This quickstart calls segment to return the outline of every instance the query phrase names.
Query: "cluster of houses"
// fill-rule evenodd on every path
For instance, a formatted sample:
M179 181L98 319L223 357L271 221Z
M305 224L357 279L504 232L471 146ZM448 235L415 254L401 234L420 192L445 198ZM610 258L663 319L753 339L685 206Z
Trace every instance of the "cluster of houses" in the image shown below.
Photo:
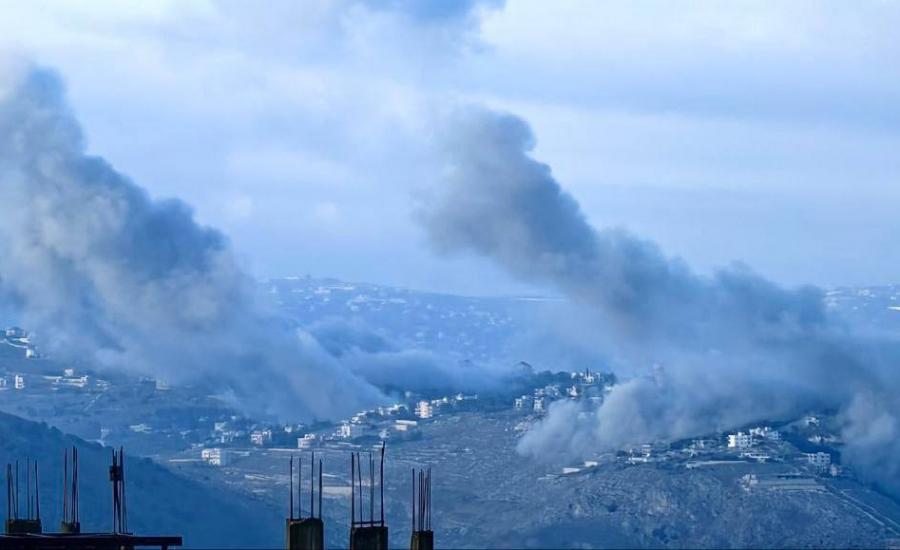
M396 404L358 413L349 419L341 423L333 434L333 438L344 440L353 440L368 437L376 438L384 440L389 438L402 440L416 438L419 434L419 422L431 420L439 414L442 409L449 407L459 407L468 402L476 401L478 396L459 393L454 396L449 396L428 400L422 399L409 404ZM298 439L298 447L302 443Z
M74 368L67 368L59 375L33 374L29 373L15 372L0 376L0 390L24 390L30 387L41 389L49 389L53 391L63 388L86 388L92 380L86 375L76 375ZM102 387L109 384L101 380L94 380L95 385Z
M13 374L11 379L5 376L0 376L0 390L6 390L12 388L16 390L21 390L25 389L26 385L25 376L21 374ZM10 381L12 381L12 385L10 385Z
M30 336L25 330L18 327L9 327L11 328L0 329L0 354L7 354L16 358L37 359L39 356ZM14 389L17 390L23 390L27 387L26 373L9 373L5 376L0 376L0 390ZM59 379L54 382L59 383Z
M249 437L250 442L259 441L263 443L271 439L273 432L270 428L254 426L244 419L232 415L229 419L223 420L217 420L213 422L213 428L211 436L212 441L218 444L228 445L237 443Z
M90 384L90 378L86 375L76 375L74 368L65 368L62 374L56 375L39 374L26 372L8 372L0 376L0 390L24 390L31 387L36 388L49 388L54 391L63 388L85 388ZM16 357L28 359L38 359L40 356L33 342L32 335L20 327L11 327L0 330L0 354L9 353ZM98 385L107 384L103 381L95 381Z
M589 370L579 372L570 372L571 385L563 384L550 384L533 390L532 394L524 394L514 399L514 408L519 411L532 412L536 414L543 414L551 402L566 397L572 399L587 399L598 402L602 400L601 386L603 381L600 375Z
M746 432L741 431L727 435L727 449L739 452L742 457L753 459L763 462L771 458L768 453L759 450L760 444L764 442L780 443L782 439L781 433L769 427L755 427ZM820 472L836 476L840 474L840 467L832 462L832 454L822 451L802 453L800 458ZM833 441L827 436L816 435L809 438L811 442L820 444L824 441ZM805 421L807 426L818 425L818 420L809 420L816 417L807 417Z
M724 438L698 438L683 446L660 443L639 445L613 453L606 453L608 459L614 459L630 464L637 464L655 462L684 461L685 468L693 468L721 464L733 464L736 460L764 462L773 461L783 462L790 461L805 465L819 474L835 476L841 475L840 465L834 464L832 454L824 451L808 452L798 452L795 448L784 443L782 433L768 426L758 426L748 430L725 434ZM589 468L587 463L583 466L570 466L562 469L562 475L569 475Z
M739 431L735 433L727 434L727 448L732 451L738 452L741 457L763 462L768 461L771 457L767 449L759 445L763 442L769 442L776 444L782 441L781 433L767 426L750 428L748 432Z
M747 432L741 431L727 434L727 451L736 452L740 457L763 462L773 459L783 460L790 456L785 454L783 446L778 445L784 440L780 432L767 426L750 428ZM832 462L832 454L822 451L802 453L795 456L821 473L827 473L833 476L840 475L840 467Z
M562 397L562 391L559 385L555 384L551 384L540 388L536 388L531 395L526 394L514 399L514 409L522 411L530 411L539 414L543 414L549 405L549 403Z
M30 335L25 330L18 327L12 327L0 330L0 344L6 351L10 352L14 355L28 359L34 359L40 357L33 343Z
M460 394L427 400L411 400L408 404L398 403L360 412L334 426L310 430L301 425L286 425L280 429L269 426L248 425L246 420L234 417L230 420L214 422L211 443L217 446L201 449L201 460L213 466L228 465L235 449L219 445L237 445L248 440L251 445L256 447L289 446L302 450L310 450L324 445L363 441L367 439L380 440L392 439L396 441L411 440L420 436L421 423L429 421L440 414L441 410L448 407L458 408L479 399L477 395Z

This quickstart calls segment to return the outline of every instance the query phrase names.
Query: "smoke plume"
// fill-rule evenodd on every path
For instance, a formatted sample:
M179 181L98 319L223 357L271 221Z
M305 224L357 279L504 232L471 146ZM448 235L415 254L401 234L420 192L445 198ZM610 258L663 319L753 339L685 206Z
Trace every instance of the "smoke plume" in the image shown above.
M547 166L528 156L535 142L527 123L513 116L473 108L454 115L441 147L446 164L441 185L424 200L419 216L434 247L445 253L468 252L489 258L520 280L561 290L590 319L594 346L615 358L615 363L652 367L616 386L600 406L594 409L573 403L556 403L544 421L533 428L520 442L520 451L529 454L567 458L659 440L673 440L710 433L760 420L787 418L824 406L842 411L848 458L872 473L894 453L898 407L882 388L898 387L889 365L897 350L895 342L865 342L827 315L822 291L812 286L786 290L737 264L705 277L695 273L680 259L667 257L658 246L619 228L596 229L588 223L576 200L562 189Z
M86 155L82 131L66 104L61 80L50 71L24 66L0 69L0 303L11 305L55 353L89 357L104 366L157 377L173 382L202 382L227 395L249 412L292 418L341 416L381 400L380 393L333 358L309 338L300 338L257 303L252 283L237 265L228 241L219 231L197 225L188 206L176 200L155 201L101 158Z
M357 318L330 317L320 320L305 328L318 343L350 370L378 387L429 392L475 392L499 389L503 383L511 380L518 375L512 367L494 364L474 364L462 358L439 354L432 351L393 341Z

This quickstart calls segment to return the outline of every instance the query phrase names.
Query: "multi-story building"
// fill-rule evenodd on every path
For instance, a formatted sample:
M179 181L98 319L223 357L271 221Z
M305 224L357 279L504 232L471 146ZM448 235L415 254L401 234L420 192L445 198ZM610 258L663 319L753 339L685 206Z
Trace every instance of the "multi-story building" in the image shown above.
M422 400L418 402L416 406L415 413L416 416L421 419L428 419L433 417L433 408L431 404L427 401Z
M203 461L211 465L218 466L224 466L230 463L231 456L227 450L219 448L210 448L201 450L201 457Z
M728 448L741 450L749 448L754 445L754 441L753 437L750 433L740 432L728 435Z
M809 463L818 468L823 470L827 470L831 465L831 454L824 452L818 452L814 453L806 453L806 456Z

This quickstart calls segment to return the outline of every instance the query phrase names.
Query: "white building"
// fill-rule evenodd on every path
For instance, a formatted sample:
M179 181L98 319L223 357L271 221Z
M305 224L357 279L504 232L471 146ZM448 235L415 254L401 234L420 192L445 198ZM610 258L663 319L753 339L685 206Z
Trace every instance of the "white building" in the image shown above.
M630 455L626 461L633 464L638 463L646 463L652 461L652 456L653 448L651 444L644 444L637 448L630 449Z
M514 402L514 406L516 410L521 410L530 407L531 401L531 396L523 395L523 396L516 398Z
M75 375L75 369L73 368L65 368L63 372L64 376L67 377L74 377Z
M410 432L414 431L418 429L418 422L414 420L397 420L394 424L393 429L399 432Z
M586 385L590 385L594 384L597 380L596 375L587 368L584 372L571 372L570 375L571 379L579 380Z
M404 405L398 403L388 406L382 406L378 407L377 411L380 416L388 416L393 415L398 413L402 410L406 408Z
M25 380L23 376L18 374L17 374L15 375L14 376L14 387L16 390L20 390L25 388Z
M265 430L258 430L251 432L250 437L251 441L254 445L261 446L268 444L272 441L272 434L271 430L267 429Z
M776 430L774 430L767 426L762 427L755 427L750 429L749 432L751 436L762 439L768 439L774 441L782 441L781 433Z
M434 413L432 405L427 401L422 400L418 402L415 409L415 414L418 418L423 419L427 419L432 418Z
M741 450L754 446L754 441L753 437L750 433L738 432L737 433L728 435L728 448Z
M751 459L761 463L767 462L771 458L769 454L761 451L750 451L741 453L742 457Z
M308 433L297 439L297 445L298 449L309 449L316 446L318 443L318 439L315 433Z
M542 398L535 398L533 404L533 411L536 412L543 412L544 410L544 399Z
M5 330L5 336L9 338L23 339L27 337L27 333L22 329L18 327L10 327Z
M567 393L570 398L577 399L579 395L579 390L577 385L572 385L572 386L568 388Z
M219 448L211 448L209 449L202 449L201 456L202 460L207 463L214 466L224 466L230 463L231 457L229 451Z
M82 388L87 386L89 382L89 377L86 375L79 377L61 377L54 383L58 385L75 387Z
M340 427L338 432L338 436L345 439L353 439L359 437L363 435L363 427L359 424L344 422Z
M219 421L221 422L215 422L213 426L214 426L214 431L217 432L223 432L226 430L227 426L227 422L223 421Z
M831 464L831 454L824 452L819 452L815 453L807 453L806 456L809 463L818 468L824 470L829 468Z

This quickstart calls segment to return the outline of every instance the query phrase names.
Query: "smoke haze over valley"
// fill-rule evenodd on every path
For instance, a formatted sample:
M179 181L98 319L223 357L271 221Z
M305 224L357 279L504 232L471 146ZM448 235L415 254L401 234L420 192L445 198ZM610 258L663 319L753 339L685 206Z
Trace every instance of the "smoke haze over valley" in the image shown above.
M859 459L870 475L891 486L899 486L890 464L896 452L893 428L900 414L894 395L900 384L893 367L900 355L897 338L873 339L857 335L842 322L828 315L823 290L810 286L787 291L738 264L708 276L697 275L681 259L667 258L657 245L618 228L596 230L586 220L576 200L558 185L549 167L528 156L535 142L527 123L513 116L476 109L461 113L448 137L446 178L422 211L423 224L438 250L449 252L469 251L488 257L528 283L542 283L565 294L574 306L590 311L593 344L637 375L616 387L595 411L564 401L553 406L548 417L520 441L520 451L537 456L583 456L598 448L618 449L658 440L672 441L740 427L756 421L789 419L818 408L837 408L844 421L848 460Z
M159 482L136 492L151 505L184 495L174 514L151 513L141 529L182 529L204 545L278 542L284 525L216 538L215 519L200 513L197 525L183 521L194 501L249 498L252 504L224 507L231 523L270 521L295 480L283 470L289 455L316 450L325 460L326 539L348 545L346 454L390 448L387 516L392 524L408 521L408 469L435 467L438 547L893 547L900 538L900 304L898 189L899 6L881 2L802 4L543 3L531 0L271 2L260 7L216 0L204 3L5 5L0 27L0 418L8 461L28 452L47 462L66 441L85 447L94 463L121 444L136 450L135 470ZM92 523L106 516L94 487L87 492ZM496 521L475 527L471 518L491 513ZM391 545L409 541L392 530Z
M378 391L271 317L256 300L251 279L238 268L226 238L217 231L197 225L188 206L176 200L154 201L101 158L86 155L80 128L65 103L61 81L54 73L25 65L6 70L0 100L0 138L2 142L0 202L4 207L0 228L3 243L0 264L0 291L21 315L22 323L41 333L51 351L92 355L99 364L178 382L216 379L241 407L259 413L295 417L326 417L347 413L380 400Z

